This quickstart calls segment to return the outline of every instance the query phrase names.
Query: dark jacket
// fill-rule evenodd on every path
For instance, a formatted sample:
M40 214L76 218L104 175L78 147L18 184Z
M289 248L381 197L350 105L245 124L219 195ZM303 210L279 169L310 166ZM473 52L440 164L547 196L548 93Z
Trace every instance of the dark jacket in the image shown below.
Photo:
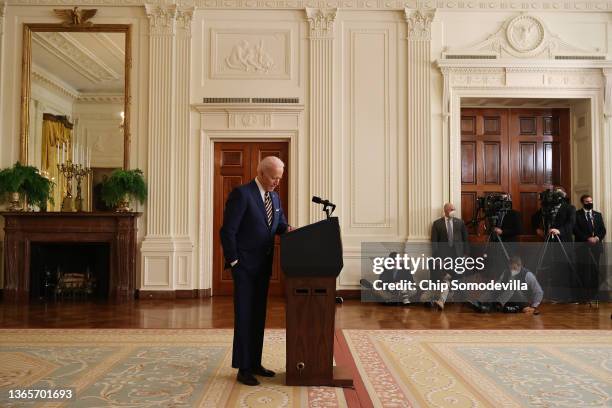
M223 225L220 231L221 241L227 268L233 260L238 260L241 265L249 269L256 269L266 260L271 260L274 244L274 235L284 233L288 226L277 192L271 192L273 211L273 219L271 227L268 227L264 204L256 182L254 180L249 183L237 187L229 194L225 207Z
M444 257L448 256L453 257L465 256L469 253L468 240L468 234L464 223L461 219L453 217L453 245L450 247L444 217L442 217L433 222L431 232L431 238L432 252L433 256Z
M600 250L604 244L602 242L606 234L606 230L603 219L602 214L596 211L592 210L593 220L593 225L586 219L586 210L582 209L576 212L576 221L573 232L574 232L576 242L586 242L589 237L596 236L600 239L596 246Z
M522 221L520 217L520 212L513 210L509 210L505 215L500 228L502 229L501 240L504 242L514 242L518 241L518 237L522 232Z

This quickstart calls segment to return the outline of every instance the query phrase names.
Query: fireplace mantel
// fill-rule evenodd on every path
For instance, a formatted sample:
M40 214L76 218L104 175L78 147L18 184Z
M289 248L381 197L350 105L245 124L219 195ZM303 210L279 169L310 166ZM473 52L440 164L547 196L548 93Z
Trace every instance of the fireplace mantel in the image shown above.
M135 270L137 219L142 213L124 213L80 212L76 213L56 212L0 212L5 219L4 264L4 281L3 298L8 301L28 301L30 286L30 243L109 243L109 300L133 299L135 291Z

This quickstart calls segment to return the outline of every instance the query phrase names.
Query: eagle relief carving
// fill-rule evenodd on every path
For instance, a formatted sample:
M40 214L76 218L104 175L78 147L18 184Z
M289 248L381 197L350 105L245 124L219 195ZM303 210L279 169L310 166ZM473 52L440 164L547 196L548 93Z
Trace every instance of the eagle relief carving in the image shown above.
M54 9L54 13L65 22L62 24L65 26L90 26L94 24L88 20L94 17L97 12L97 9L87 9L79 10L77 6L72 9Z
M232 69L241 70L247 72L268 73L274 65L274 62L269 54L263 50L264 45L263 40L260 40L258 44L251 44L246 40L242 40L233 47L230 56L225 58L225 62L228 68Z
M544 39L544 28L538 20L528 15L522 15L513 19L507 26L507 38L510 45L518 51L525 52L534 50L540 46Z

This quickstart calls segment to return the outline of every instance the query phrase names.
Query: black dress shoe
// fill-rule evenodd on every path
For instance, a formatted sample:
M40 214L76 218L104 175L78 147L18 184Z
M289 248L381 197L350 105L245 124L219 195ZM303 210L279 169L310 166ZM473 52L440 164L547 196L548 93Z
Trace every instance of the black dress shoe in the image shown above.
M237 376L237 381L243 384L250 386L256 386L260 384L260 383L254 376L250 371L244 370L239 370Z
M257 375L265 377L273 377L275 376L275 372L271 370L267 369L262 366L260 366L260 367L253 370L253 372L256 376Z

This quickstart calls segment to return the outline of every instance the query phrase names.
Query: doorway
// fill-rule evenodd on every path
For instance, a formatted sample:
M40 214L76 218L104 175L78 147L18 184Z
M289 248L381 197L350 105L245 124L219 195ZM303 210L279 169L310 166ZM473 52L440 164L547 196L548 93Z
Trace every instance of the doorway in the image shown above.
M533 241L537 239L531 223L531 217L539 207L539 192L557 185L563 186L571 197L570 113L569 108L461 108L461 216L468 226L471 241L479 241L487 238L478 224L469 224L477 207L477 198L490 193L505 192L511 194L514 209L521 213L522 233L519 237L520 241Z
M288 161L289 142L285 141L277 142L258 141L256 142L219 142L214 144L214 189L213 270L213 295L233 295L233 283L230 269L225 271L223 253L219 233L223 220L223 214L225 203L230 192L237 186L248 183L255 178L259 161L267 156L275 156L280 158L285 164L283 179L280 184L277 191L280 197L283 210L288 219L288 196L289 165ZM275 252L269 290L269 294L273 296L279 296L284 294L284 285L280 265L280 241L278 235L275 240Z

